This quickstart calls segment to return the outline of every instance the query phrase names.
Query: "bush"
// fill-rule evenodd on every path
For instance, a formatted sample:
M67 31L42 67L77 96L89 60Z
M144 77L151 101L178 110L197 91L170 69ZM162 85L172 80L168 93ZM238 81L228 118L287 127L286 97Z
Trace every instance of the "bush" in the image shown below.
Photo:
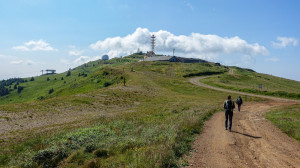
M47 81L51 80L49 79L51 78L47 77Z
M95 149L96 151L96 147L97 148L95 144L90 144L86 146L84 151L90 153L92 153Z
M8 95L9 94L9 90L3 86L0 86L0 96Z
M40 96L36 99L41 100L45 99L45 97L44 96Z
M108 157L108 150L104 149L99 149L95 151L94 154L98 157Z
M109 82L104 82L103 87L107 87L111 85L111 83Z
M31 77L30 81L34 81L34 77Z
M67 77L71 75L71 71L69 69L66 75Z
M48 94L50 94L54 92L54 89L53 88L49 90Z
M109 75L109 72L105 71L103 71L102 75L105 76Z
M62 148L60 149L56 149L54 150L48 149L40 151L36 154L34 155L33 160L35 162L39 165L40 165L45 168L49 168L56 167L60 161L67 157L68 156L68 152L64 149Z
M22 86L18 86L18 93L22 93L20 92L25 88Z

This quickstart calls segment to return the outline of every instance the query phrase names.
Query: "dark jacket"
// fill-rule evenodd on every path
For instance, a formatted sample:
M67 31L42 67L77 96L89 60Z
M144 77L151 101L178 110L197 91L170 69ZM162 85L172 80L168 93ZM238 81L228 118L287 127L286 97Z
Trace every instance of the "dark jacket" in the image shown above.
M234 101L230 100L226 100L224 103L224 109L227 111L233 111L234 107L235 109L235 105ZM231 106L229 105L227 104L231 104Z

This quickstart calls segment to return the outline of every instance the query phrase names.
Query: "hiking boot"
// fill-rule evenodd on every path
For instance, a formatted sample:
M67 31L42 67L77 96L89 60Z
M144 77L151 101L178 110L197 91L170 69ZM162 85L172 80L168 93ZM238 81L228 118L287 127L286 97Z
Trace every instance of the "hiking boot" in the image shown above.
M229 132L231 132L231 128L229 128Z
M224 129L227 130L227 128Z

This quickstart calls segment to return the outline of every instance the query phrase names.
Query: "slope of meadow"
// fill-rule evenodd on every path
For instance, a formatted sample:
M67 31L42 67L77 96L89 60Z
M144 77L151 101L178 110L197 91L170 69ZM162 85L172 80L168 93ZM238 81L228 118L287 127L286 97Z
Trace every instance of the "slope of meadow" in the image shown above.
M199 87L189 83L185 76L213 74L227 72L228 68L211 63L197 64L189 64L162 62L140 62L132 56L127 58L115 59L97 65L97 61L86 64L72 70L70 76L66 77L66 73L53 75L48 78L57 77L56 81L47 81L47 76L36 77L35 81L24 83L25 89L21 93L24 99L18 98L18 93L12 93L7 97L2 97L0 101L6 101L0 108L1 119L0 126L5 131L1 132L0 165L4 167L119 167L172 167L183 166L186 162L180 157L189 151L194 134L200 132L204 121L216 111L221 110L222 104L228 94ZM47 93L50 88L55 89L52 94ZM78 74L83 72L88 75L85 77ZM126 87L123 83L125 77ZM250 97L249 101L255 100ZM60 79L63 75L64 81ZM258 101L262 99L254 99Z
M248 69L243 69L236 67L231 67L230 73L225 73L218 75L209 77L201 80L203 83L214 86L227 89L259 94L274 96L279 97L289 98L300 99L300 82L282 78L264 74L258 73ZM259 88L260 84L262 84L262 89Z

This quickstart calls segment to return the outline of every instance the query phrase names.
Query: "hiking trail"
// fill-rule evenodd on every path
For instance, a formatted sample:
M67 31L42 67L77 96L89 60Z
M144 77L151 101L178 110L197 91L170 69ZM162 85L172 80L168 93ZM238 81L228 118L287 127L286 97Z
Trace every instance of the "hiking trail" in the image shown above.
M299 103L299 101L252 94L246 93L249 95L271 99L271 101L265 102L245 102L242 106L241 113L234 109L232 132L225 130L224 121L225 116L224 112L219 112L213 115L211 119L205 123L202 133L195 138L190 155L186 158L189 164L189 167L210 167L214 168L219 167L282 167L300 167L300 143L283 133L269 121L265 119L264 114L274 107L284 106ZM199 83L200 77L199 77L189 79L191 83L204 87L221 91L236 93L241 94L247 94L245 93L222 89Z

